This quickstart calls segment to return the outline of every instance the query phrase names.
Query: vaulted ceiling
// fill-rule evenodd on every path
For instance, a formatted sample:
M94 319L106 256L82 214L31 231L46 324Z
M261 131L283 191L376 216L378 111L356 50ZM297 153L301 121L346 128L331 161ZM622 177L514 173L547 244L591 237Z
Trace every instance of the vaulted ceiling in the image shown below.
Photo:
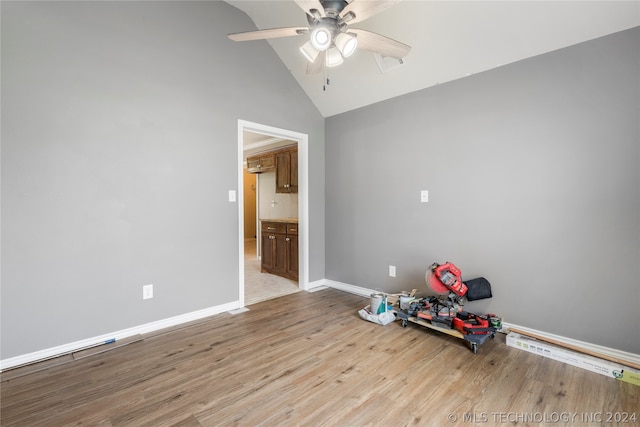
M298 49L308 40L307 35L268 40L275 51L323 116L327 117L397 96L478 73L541 54L640 25L640 2L636 0L628 1L571 1L446 1L404 0L390 8L352 27L375 32L412 46L403 64L382 72L371 52L359 50L341 65L319 74L306 75L307 62ZM293 0L260 1L226 0L232 5L245 12L259 29L308 25L305 13ZM237 32L254 30L254 28L236 28ZM238 43L268 43L264 41L246 41Z

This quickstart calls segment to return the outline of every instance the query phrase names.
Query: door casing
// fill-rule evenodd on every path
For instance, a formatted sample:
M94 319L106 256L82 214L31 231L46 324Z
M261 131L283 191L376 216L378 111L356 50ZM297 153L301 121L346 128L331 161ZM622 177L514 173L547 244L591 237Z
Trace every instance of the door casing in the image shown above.
M299 289L308 290L309 286L309 214L308 175L308 135L306 134L239 119L238 124L238 194L236 199L238 203L239 256L239 300L241 308L245 306L244 289L244 229L243 225L244 219L243 153L245 131L291 140L297 142L298 149L298 238L299 252L298 256L299 272Z

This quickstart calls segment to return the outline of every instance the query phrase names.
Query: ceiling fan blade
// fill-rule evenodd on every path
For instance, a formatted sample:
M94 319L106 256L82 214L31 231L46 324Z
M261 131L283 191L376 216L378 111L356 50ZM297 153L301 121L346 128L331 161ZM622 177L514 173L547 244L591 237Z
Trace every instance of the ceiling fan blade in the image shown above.
M317 10L321 17L325 17L325 12L324 8L319 0L295 0L296 4L310 16L315 18L316 16L310 11Z
M407 55L412 47L400 42L370 31L359 29L353 29L349 28L348 32L357 34L358 49L362 49L377 53L383 56L401 59Z
M356 23L364 20L400 2L402 0L354 0L344 8L340 14L340 17L350 24ZM355 16L352 19L348 19L349 12Z
M300 35L308 32L308 27L285 27L283 28L276 28L244 32L228 34L228 38L235 41L245 41L269 39L286 37Z
M316 74L320 72L324 69L326 60L326 51L321 51L314 62L307 65L307 74Z

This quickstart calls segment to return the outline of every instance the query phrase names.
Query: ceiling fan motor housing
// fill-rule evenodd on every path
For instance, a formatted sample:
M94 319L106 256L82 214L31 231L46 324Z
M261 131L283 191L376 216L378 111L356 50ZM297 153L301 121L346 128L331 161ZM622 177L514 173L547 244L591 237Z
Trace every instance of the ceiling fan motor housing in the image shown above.
M348 5L348 2L344 0L320 0L323 7L327 16L337 17L342 10Z
M346 25L340 16L341 11L349 4L344 0L319 0L323 7L325 16L321 16L318 12L312 9L313 16L308 13L307 17L311 30L311 41L314 48L320 51L324 51L333 45L335 38L342 32Z

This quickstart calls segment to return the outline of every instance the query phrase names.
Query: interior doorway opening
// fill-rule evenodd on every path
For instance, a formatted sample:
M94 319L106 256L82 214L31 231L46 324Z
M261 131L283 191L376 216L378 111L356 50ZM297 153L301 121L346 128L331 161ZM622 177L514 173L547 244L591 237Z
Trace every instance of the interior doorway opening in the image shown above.
M239 239L239 299L241 307L257 302L300 290L307 290L309 281L308 264L308 136L297 132L245 121L238 120L238 150L239 162L238 179ZM284 278L260 272L261 244L260 219L277 217L278 215L297 218L298 248L297 262L299 270L297 288L294 283ZM246 158L253 154L292 145L297 146L298 191L295 197L277 198L270 189L273 185L273 174L255 174L255 183L247 182ZM260 198L261 180L265 196ZM252 199L256 202L253 213L251 204Z

